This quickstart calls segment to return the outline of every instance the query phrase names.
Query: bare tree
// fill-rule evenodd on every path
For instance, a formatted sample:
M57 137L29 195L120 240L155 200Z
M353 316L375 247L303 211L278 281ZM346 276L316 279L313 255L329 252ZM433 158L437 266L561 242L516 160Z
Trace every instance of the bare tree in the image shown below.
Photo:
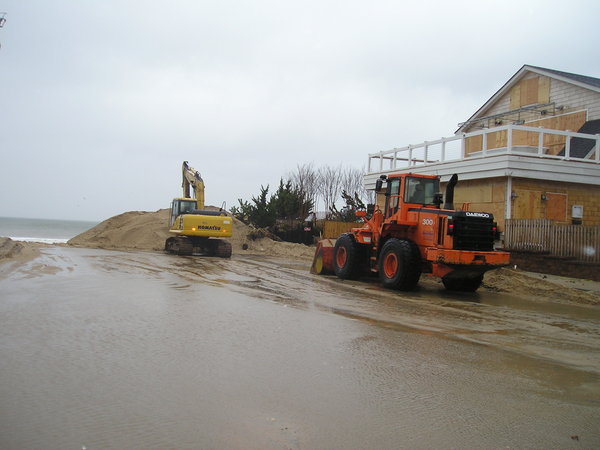
M360 184L358 188L357 193L360 199L366 204L374 204L376 195L374 190L367 190L364 182L364 178L366 171L364 165L360 170L356 169L360 174Z
M363 175L362 170L349 166L344 168L341 175L342 179L341 181L342 189L352 196L356 194L362 199L362 191L364 191Z
M376 200L376 194L374 189L372 190L368 190L363 186L363 194L361 198L362 198L364 203L367 204L375 204Z
M346 167L343 172L342 183L342 189L352 196L357 195L360 200L365 204L374 203L375 199L375 192L372 190L366 190L364 180L365 170L363 165L363 168L359 169L352 167Z
M288 178L292 183L294 187L295 187L305 194L307 200L311 200L315 209L319 196L319 171L314 168L314 164L312 162L297 166L295 171L288 174Z
M287 177L292 183L297 188L306 194L306 198L313 201L315 210L320 209L316 206L321 199L325 211L329 212L331 207L342 200L341 193L345 191L352 196L356 194L365 203L373 203L374 199L374 192L366 190L364 186L364 168L359 169L341 164L337 166L323 166L318 168L312 163L298 164L293 172L288 173Z
M319 183L319 189L320 195L324 203L325 209L328 213L331 209L331 208L339 198L342 190L343 170L341 163L338 167L332 167L328 165L320 168L319 171L320 178Z

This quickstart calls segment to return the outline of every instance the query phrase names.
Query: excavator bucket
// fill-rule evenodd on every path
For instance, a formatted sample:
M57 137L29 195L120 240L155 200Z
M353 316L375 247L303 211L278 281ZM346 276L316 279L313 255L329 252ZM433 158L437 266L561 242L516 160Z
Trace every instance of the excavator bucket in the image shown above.
M333 262L334 248L336 240L334 239L322 239L317 244L315 254L311 268L311 273L322 275L323 274L333 274L334 272Z

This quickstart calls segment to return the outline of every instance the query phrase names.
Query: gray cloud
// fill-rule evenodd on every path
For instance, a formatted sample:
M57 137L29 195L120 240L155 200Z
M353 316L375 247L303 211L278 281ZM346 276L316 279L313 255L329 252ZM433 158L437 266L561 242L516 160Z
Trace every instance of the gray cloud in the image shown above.
M409 3L392 1L357 2L311 1L296 3L276 1L176 1L172 2L122 1L83 2L74 0L50 1L5 1L0 8L8 13L6 25L0 32L1 145L3 162L0 168L2 215L100 220L127 210L153 210L168 206L171 197L181 194L179 166L184 159L200 170L207 184L207 202L218 205L225 199L229 206L258 192L260 184L274 184L298 163L366 165L367 153L452 134L458 122L465 120L525 63L596 76L600 73L596 52L598 6L593 1L556 2L546 1L489 3L469 1ZM37 201L35 210L23 207L23 196Z

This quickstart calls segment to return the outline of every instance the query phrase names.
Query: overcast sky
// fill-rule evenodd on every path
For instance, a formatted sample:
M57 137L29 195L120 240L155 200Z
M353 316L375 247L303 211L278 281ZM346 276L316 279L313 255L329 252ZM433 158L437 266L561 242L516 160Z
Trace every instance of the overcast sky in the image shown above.
M525 63L600 78L599 1L396 1L174 0L165 2L118 0L0 0L0 11L7 13L5 26L0 29L0 216L102 220L126 211L162 209L181 193L181 162L187 159L205 179L207 204L231 206L258 193L261 185L274 185L299 164L366 166L368 153L450 135Z

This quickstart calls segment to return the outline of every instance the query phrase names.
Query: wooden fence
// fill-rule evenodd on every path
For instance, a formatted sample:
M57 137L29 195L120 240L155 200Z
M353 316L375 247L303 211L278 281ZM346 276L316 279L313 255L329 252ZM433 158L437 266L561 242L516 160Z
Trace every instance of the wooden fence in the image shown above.
M324 220L322 226L322 238L336 238L340 236L340 235L349 231L353 228L361 227L364 223L354 222L346 222L334 221Z
M513 219L505 221L504 246L507 250L547 253L555 256L566 257L571 257L581 261L600 263L600 225L593 226L573 225L557 225L553 221L545 219Z

